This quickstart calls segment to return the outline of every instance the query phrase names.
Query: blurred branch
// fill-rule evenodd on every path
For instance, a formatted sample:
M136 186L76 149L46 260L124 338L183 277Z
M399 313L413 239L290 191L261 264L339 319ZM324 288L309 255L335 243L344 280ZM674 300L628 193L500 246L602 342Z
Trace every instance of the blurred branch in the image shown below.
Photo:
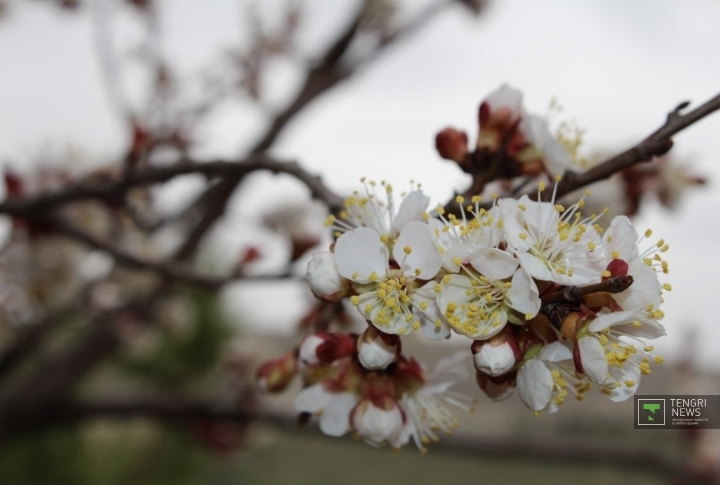
M258 153L266 151L272 146L284 128L297 114L318 97L352 75L358 67L357 63L351 64L343 58L360 30L367 5L367 0L356 13L353 19L330 46L315 67L308 70L303 86L292 101L280 113L275 116L269 127L254 146L250 149L250 153ZM185 259L193 252L206 232L223 213L227 202L241 179L237 178L230 178L210 188L193 203L193 209L204 211L204 215L194 228L177 255L179 259ZM430 5L403 29L396 32L379 44L368 60L373 60L390 45L416 31L445 8L456 1L440 0ZM331 209L338 206L329 205Z
M601 163L582 173L567 171L558 185L556 197L560 197L595 182L606 179L619 172L639 163L649 161L668 152L673 146L672 136L705 117L720 109L720 94L686 114L680 112L689 106L689 102L683 102L668 114L666 122L657 130L632 148ZM543 199L548 200L552 195L551 191L543 194Z
M98 199L114 202L122 198L125 193L132 188L164 182L178 176L194 173L203 174L209 178L222 176L240 179L252 172L265 170L277 174L284 173L294 177L310 188L311 196L322 201L332 209L341 207L343 199L324 185L321 178L306 171L297 161L280 161L264 155L258 154L239 161L227 161L219 160L206 162L185 159L174 165L163 167L150 167L134 170L119 179L96 181L83 181L60 190L35 196L13 198L0 202L0 213L23 217L33 216L42 211L67 203L90 199Z

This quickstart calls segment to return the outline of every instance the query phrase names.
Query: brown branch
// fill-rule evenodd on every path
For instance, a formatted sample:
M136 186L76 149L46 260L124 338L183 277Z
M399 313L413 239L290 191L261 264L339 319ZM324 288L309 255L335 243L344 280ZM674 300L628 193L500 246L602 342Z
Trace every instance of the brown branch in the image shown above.
M631 148L581 173L566 171L561 182L558 184L556 197L560 197L595 182L606 179L614 174L640 163L649 161L668 152L672 148L673 144L671 137L696 122L720 109L720 94L684 115L680 112L688 106L690 102L683 102L668 114L666 122L658 129L638 144ZM542 195L543 200L549 200L552 195L552 191L548 191Z
M543 306L550 303L563 302L577 302L581 296L587 295L598 292L605 292L613 294L621 293L626 290L633 284L634 280L631 275L610 278L602 282L582 287L572 286L568 286L558 291L541 296Z
M322 201L332 209L342 206L343 198L333 192L323 184L321 177L309 173L296 161L282 161L258 154L239 161L200 161L185 159L176 164L164 167L149 167L132 171L128 173L120 179L97 181L84 181L57 191L30 197L13 198L0 203L0 213L18 216L31 216L37 213L67 203L91 199L96 199L114 202L122 198L127 191L134 187L146 186L167 181L178 176L194 173L203 174L209 178L216 177L230 177L241 178L252 172L259 171L269 171L275 174L283 173L293 176L308 187L312 197Z
M363 4L346 28L329 47L317 65L309 70L303 86L292 101L273 120L264 134L249 151L254 154L266 151L273 145L282 131L292 119L313 101L352 75L359 66L357 62L353 64L347 60L345 55L361 28L367 1ZM203 215L176 255L178 259L186 259L193 253L208 230L223 213L228 200L241 180L240 178L230 178L209 189L194 202L191 209L195 211L202 211ZM441 0L424 10L404 28L378 44L376 50L366 61L374 60L391 45L396 41L417 31L444 9L439 7L451 5L455 1ZM340 207L329 204L331 210Z

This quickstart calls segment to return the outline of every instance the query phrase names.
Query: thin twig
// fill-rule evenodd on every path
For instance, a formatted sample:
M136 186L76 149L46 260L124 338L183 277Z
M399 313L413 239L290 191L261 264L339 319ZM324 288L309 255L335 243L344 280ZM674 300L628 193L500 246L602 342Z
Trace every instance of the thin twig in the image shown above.
M332 209L342 206L343 198L331 191L322 181L321 177L311 174L295 161L280 161L264 155L253 155L244 160L236 161L215 160L211 161L200 161L189 159L180 160L177 164L164 167L149 167L132 171L120 179L97 181L86 181L52 192L34 196L13 198L0 203L0 213L22 217L67 203L90 199L117 201L131 188L150 185L167 181L178 176L194 173L199 173L209 177L242 177L254 171L269 171L275 174L285 173L294 177L306 185L310 190L312 197L322 201Z
M637 164L651 160L666 153L672 148L673 144L671 137L696 122L720 109L720 94L684 115L680 112L688 106L690 102L683 102L668 114L666 122L658 129L638 144L622 153L611 158L581 173L567 171L558 185L556 197L560 197L598 181L606 179L613 175ZM549 192L542 195L544 200L548 200L553 195Z

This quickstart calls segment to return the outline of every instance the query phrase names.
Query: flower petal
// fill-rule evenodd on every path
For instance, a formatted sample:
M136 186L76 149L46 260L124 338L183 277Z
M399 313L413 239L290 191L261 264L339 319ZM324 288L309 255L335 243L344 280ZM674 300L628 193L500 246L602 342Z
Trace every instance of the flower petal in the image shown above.
M350 424L349 420L350 412L357 403L359 397L351 393L347 392L334 395L333 398L324 410L320 418L320 428L325 435L340 437L349 429Z
M568 346L561 342L557 341L544 346L540 352L539 359L551 362L559 362L572 359L573 357L572 350Z
M506 301L509 301L509 306L519 312L525 315L530 314L534 317L539 311L541 305L541 301L539 297L539 291L535 282L524 269L521 268L515 272L511 281L512 286L508 291L506 295Z
M511 277L519 265L519 261L508 252L492 248L479 248L472 253L471 258L471 262L472 266L491 281L500 280Z
M429 197L425 196L421 190L416 190L411 192L404 198L392 223L392 228L396 231L401 231L405 225L412 221L422 221L423 213L426 211L430 201Z
M426 224L416 221L410 221L402 230L393 248L393 257L401 266L402 273L406 276L415 277L428 280L434 277L442 266L442 259L438 250L433 240L430 227ZM405 254L404 250L407 246L411 251L409 254Z
M435 282L431 281L413 293L411 297L413 301L413 312L419 320L422 330L425 336L433 340L440 340L450 337L450 327L441 315L436 299L436 294L434 290ZM427 305L424 311L421 307ZM435 324L439 321L440 325Z
M300 413L316 413L326 407L333 397L335 395L327 391L326 391L322 383L317 383L302 390L297 396L295 402L296 411Z
M596 337L592 336L586 336L579 338L578 343L582 366L585 374L591 382L598 384L602 384L606 381L608 370L608 362L602 345Z
M359 228L341 235L335 246L335 261L340 275L353 281L361 283L370 283L368 276L374 272L383 280L387 272L389 254L387 248L380 240L380 236L375 230L368 228Z
M618 251L619 258L627 262L637 258L638 252L636 245L638 238L638 234L627 216L622 215L614 218L605 234L605 244L604 251L609 258L613 251Z
M550 371L544 363L539 360L534 359L525 363L520 369L517 376L517 385L518 391L523 402L533 411L539 411L545 408L550 401L553 387L553 379Z

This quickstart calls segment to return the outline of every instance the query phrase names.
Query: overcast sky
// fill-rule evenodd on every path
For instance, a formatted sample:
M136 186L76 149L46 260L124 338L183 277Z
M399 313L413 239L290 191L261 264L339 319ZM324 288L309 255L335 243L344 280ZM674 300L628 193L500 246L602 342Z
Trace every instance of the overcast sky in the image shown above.
M298 159L339 192L355 189L361 176L388 180L401 187L411 179L419 180L437 203L468 182L454 166L440 161L433 149L434 133L449 124L474 132L478 102L504 82L523 90L527 109L543 114L554 96L564 107L562 119L575 120L587 130L587 149L623 150L657 128L669 110L682 100L702 102L720 92L720 3L712 0L633 2L609 0L595 2L496 0L479 20L459 8L450 9L413 40L397 45L362 73L313 104L286 130L273 151L280 156ZM0 160L21 166L44 144L79 144L95 160L113 159L128 136L110 102L94 46L96 13L92 8L72 16L31 2L17 2L0 28ZM698 363L720 368L720 341L715 304L719 298L720 257L717 252L719 192L720 115L714 115L677 136L674 151L677 160L692 162L695 171L709 176L713 185L690 194L678 212L669 213L650 206L636 222L640 232L649 227L670 243L671 291L664 306L668 335L657 346L671 358L676 355L685 328L692 324L701 329ZM163 45L176 73L190 77L219 59L224 48L244 42L243 17L246 2L167 0L161 4ZM241 101L227 105L200 128L199 154L228 156L239 155L263 128L264 118ZM357 3L331 0L309 0L300 39L303 52L312 52L341 28ZM278 65L269 82L270 106L281 106L299 80L290 66ZM300 198L304 191L285 179L258 183L252 191L270 201L288 192ZM121 60L135 31L126 12L111 24ZM281 304L256 320L254 328L278 330L293 325ZM136 103L141 86L136 78L127 78L123 89ZM246 196L232 209L238 218L249 216ZM263 11L270 19L281 2L263 2Z

